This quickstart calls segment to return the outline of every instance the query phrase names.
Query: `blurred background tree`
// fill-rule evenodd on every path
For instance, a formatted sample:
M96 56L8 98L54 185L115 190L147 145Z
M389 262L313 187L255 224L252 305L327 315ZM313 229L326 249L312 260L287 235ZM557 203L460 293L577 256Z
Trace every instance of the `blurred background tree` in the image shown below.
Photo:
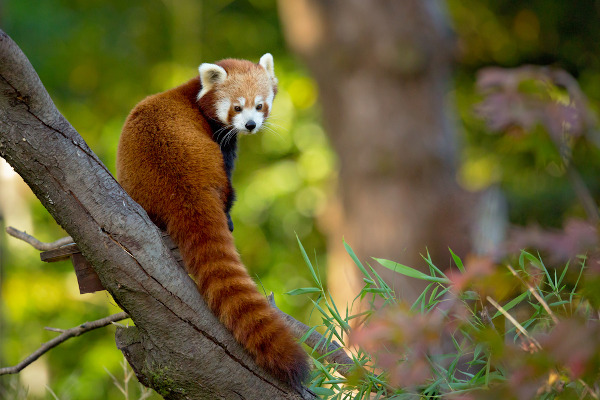
M277 294L309 284L294 237L298 235L307 249L314 250L321 273L325 273L327 249L325 237L336 217L334 196L336 182L351 181L360 171L349 170L348 176L338 176L338 160L321 123L319 98L323 103L323 117L329 131L332 123L325 108L342 104L324 104L336 98L317 73L314 79L286 47L276 3L268 0L144 0L92 0L7 0L2 3L0 26L15 40L29 58L58 107L110 169L114 172L115 150L122 123L130 109L145 96L175 86L197 73L197 65L229 57L256 59L266 52L273 53L280 85L270 129L258 136L243 138L234 180L239 196L233 212L236 242L244 261L266 289ZM483 98L475 89L476 71L487 65L511 67L529 63L562 67L575 76L595 111L600 99L600 32L596 28L600 6L597 1L566 2L559 0L447 0L447 6L457 45L448 47L456 63L452 81L437 107L459 115L443 129L456 130L458 141L448 140L448 146L456 145L457 173L449 169L446 178L460 191L475 193L500 186L506 198L509 222L560 228L566 218L585 215L566 176L556 161L555 149L540 132L529 135L494 135L473 109ZM79 296L70 264L41 265L34 250L2 235L0 255L0 366L11 365L56 334L42 330L43 325L65 328L117 311L106 293ZM120 376L122 356L114 345L114 332L109 328L74 340L49 353L19 375L19 384L29 388L29 399L53 398L50 389L59 399L124 399L109 374ZM0 163L0 214L5 224L24 229L45 241L65 235L8 166ZM357 36L344 38L345 58L334 62L371 62L373 55L364 49L386 41L375 36L362 36L388 1L362 10L363 21L348 20L346 30ZM579 140L573 148L573 158L597 202L600 193L598 148ZM339 230L329 238L333 249L345 236L355 248L362 239L351 236L356 232L377 238L395 234L394 227L401 228L402 222L391 215L385 229L362 222L350 232ZM374 254L359 254L364 258L372 256L393 258L397 262L412 263L396 251L422 252L428 241L414 244L406 239L390 240ZM307 321L310 307L297 297L279 296L278 306ZM457 226L440 226L414 215L432 232L450 227L449 234L465 235ZM399 42L393 62L405 63L408 56ZM398 159L388 154L387 172L396 173ZM334 274L342 282L354 272L345 269ZM8 377L0 377L0 399L9 384ZM332 16L341 11L345 4L330 2ZM405 110L382 106L395 119ZM327 15L320 23L327 28L338 26ZM339 134L331 137L336 146L345 138ZM308 18L308 33L319 27ZM325 64L333 54L320 55ZM319 59L306 64L312 71ZM402 73L397 79L412 84ZM345 92L360 100L361 93ZM337 35L327 37L336 46ZM353 162L340 156L342 165ZM437 7L434 2L422 1L426 5ZM397 15L399 23L408 15ZM335 66L328 73L337 74ZM359 186L353 193L362 194Z
M364 284L344 251L340 236L350 243L359 257L364 259L375 254L410 265L428 267L420 255L428 253L439 267L450 267L449 247L462 256L470 250L470 228L475 218L475 201L456 181L457 150L455 128L449 121L452 114L444 98L450 87L454 42L442 2L416 0L379 2L377 7L364 2L301 0L292 2L281 0L279 4L287 38L292 48L303 57L319 85L325 126L339 157L339 199L330 212L341 217L329 223L330 257L328 267L330 289L340 304L350 303ZM425 287L425 283L406 281L390 270L374 266L401 298L415 300Z

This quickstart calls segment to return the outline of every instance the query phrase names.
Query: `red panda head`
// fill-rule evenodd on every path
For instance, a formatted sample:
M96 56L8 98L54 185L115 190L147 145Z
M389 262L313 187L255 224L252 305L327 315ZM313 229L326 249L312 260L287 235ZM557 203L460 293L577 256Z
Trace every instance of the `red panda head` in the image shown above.
M227 59L214 64L203 63L199 67L201 90L198 96L198 104L206 116L214 121L218 121L234 133L255 133L260 129L271 111L274 97L277 91L277 79L274 73L274 66L272 54L267 53L261 57L258 64L245 60Z

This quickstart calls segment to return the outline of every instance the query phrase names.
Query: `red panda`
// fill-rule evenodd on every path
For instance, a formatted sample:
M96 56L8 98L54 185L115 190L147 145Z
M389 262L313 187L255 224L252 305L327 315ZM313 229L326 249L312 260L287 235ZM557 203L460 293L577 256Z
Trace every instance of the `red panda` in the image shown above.
M271 111L277 86L272 55L266 53L257 64L244 60L228 59L212 64L200 64L199 76L178 87L146 98L131 111L124 124L117 152L117 176L120 183L130 196L144 208L155 224L166 230L178 245L188 272L193 278L210 309L254 358L257 364L275 376L297 387L307 376L309 371L306 354L296 341L283 320L260 293L241 261L234 244L229 212L235 197L231 182L239 134L254 134L261 128Z

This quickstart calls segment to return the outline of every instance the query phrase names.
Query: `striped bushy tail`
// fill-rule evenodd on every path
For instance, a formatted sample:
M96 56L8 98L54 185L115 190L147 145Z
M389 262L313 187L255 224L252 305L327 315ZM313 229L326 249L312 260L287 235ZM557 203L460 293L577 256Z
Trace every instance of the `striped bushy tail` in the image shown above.
M233 237L227 226L226 216L222 215L188 215L172 216L167 226L169 233L178 245L188 271L194 278L199 289L210 309L231 332L237 341L254 357L257 364L278 378L297 388L307 377L309 370L306 353L297 342L282 319L259 291L241 261L233 242Z

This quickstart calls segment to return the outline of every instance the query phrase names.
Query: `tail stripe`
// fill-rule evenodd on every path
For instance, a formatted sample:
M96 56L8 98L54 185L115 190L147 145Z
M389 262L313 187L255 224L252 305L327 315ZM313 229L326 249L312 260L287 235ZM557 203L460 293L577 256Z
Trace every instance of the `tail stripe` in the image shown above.
M190 273L194 278L202 294L211 310L255 359L258 364L280 379L288 382L293 386L298 386L307 376L309 371L305 352L297 342L281 318L272 308L266 299L259 291L240 260L224 217L221 228L202 226L208 224L208 220L198 215L193 218L175 218L179 223L170 225L169 233L179 243L183 258ZM225 230L228 236L218 233ZM213 236L206 234L213 231Z

